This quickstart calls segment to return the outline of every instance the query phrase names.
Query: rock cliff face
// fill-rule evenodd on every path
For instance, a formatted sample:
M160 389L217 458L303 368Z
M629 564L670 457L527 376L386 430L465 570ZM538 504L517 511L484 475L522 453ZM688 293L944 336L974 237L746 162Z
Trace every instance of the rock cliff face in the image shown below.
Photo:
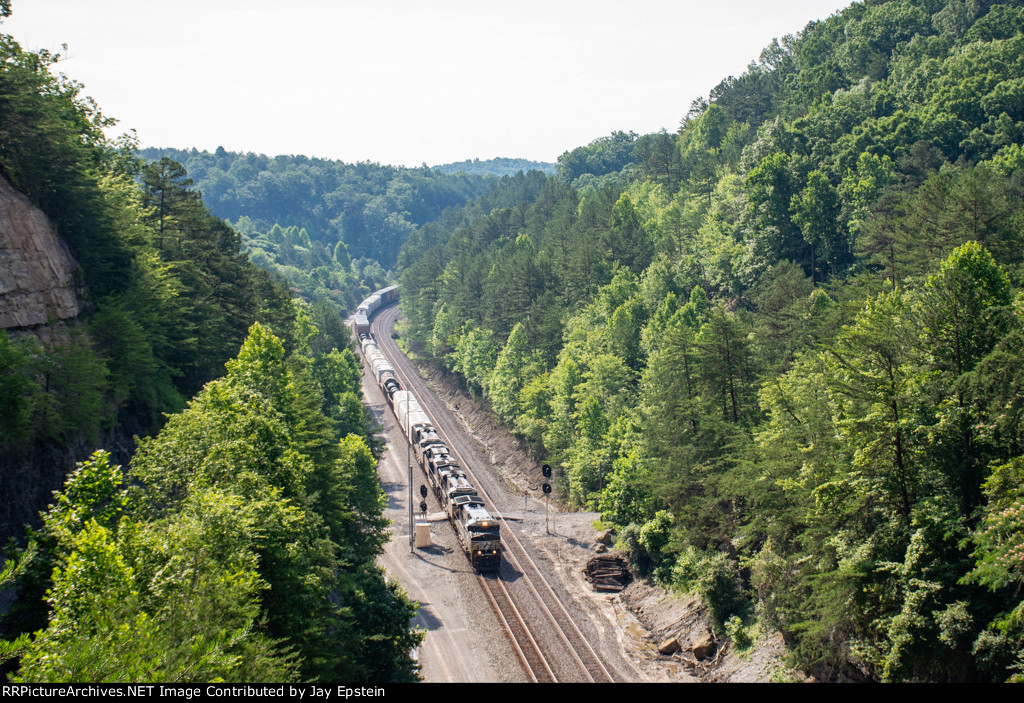
M77 324L76 318L81 309L77 294L76 273L79 267L65 242L60 238L44 213L32 205L28 199L0 176L0 330L15 336L33 335L49 348L63 343L68 326ZM25 524L39 524L38 511L48 504L52 491L60 488L66 474L91 449L79 438L65 445L45 440L0 447L0 542L5 543L9 537L22 538Z
M14 329L27 330L50 322L67 320L76 317L81 309L76 293L75 271L79 268L70 251L43 213L32 205L25 196L18 192L0 176L0 329Z

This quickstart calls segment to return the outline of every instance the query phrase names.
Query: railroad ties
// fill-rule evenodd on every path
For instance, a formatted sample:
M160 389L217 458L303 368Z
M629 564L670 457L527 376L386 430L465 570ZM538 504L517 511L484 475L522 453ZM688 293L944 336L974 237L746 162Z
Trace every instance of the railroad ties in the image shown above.
M627 560L620 555L606 554L599 554L590 559L583 571L585 577L591 584L594 590L600 592L620 592L632 581L632 577Z

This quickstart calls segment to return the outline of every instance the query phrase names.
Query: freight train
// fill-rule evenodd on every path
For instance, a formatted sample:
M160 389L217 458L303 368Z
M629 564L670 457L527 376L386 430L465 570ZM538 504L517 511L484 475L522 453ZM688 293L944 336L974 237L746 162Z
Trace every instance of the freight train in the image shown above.
M398 295L397 287L393 286L376 291L357 308L354 327L363 356L394 414L413 453L454 528L459 540L471 563L479 571L497 570L500 566L502 550L500 539L500 525L486 508L476 489L436 431L432 421L411 391L402 388L391 363L379 348L372 335L370 322L377 311L397 301Z

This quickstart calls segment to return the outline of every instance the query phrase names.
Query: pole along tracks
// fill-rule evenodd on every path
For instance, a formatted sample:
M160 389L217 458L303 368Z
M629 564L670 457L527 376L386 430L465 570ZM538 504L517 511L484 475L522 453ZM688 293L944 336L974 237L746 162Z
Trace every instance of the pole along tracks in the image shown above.
M520 540L516 529L495 510L502 522L503 546L505 558L498 573L478 576L480 581L530 677L536 682L587 682L610 683L617 680L591 645L563 601L565 594L560 586L554 587L530 555L530 549ZM415 369L390 336L398 313L397 306L381 310L373 321L373 333L380 350L388 356L403 387L413 391L433 420L437 432L480 491L482 497L495 509L498 505L488 493L459 449L466 440L447 410L427 388Z

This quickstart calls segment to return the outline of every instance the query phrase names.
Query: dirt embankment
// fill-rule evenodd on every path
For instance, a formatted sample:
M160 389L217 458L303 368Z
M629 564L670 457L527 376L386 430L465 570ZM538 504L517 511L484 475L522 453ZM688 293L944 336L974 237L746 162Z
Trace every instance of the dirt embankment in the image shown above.
M705 609L696 598L678 595L656 586L646 579L635 580L621 593L596 593L585 579L584 570L589 559L594 556L600 534L592 526L599 516L595 513L566 512L558 514L555 535L538 528L532 538L536 547L562 574L561 580L579 604L598 612L614 632L617 645L647 682L758 682L800 680L801 676L784 665L785 648L781 636L776 633L762 637L747 651L738 654L725 640L716 640L709 627ZM506 483L520 494L525 490L538 498L543 480L539 464L530 456L525 443L508 432L483 403L469 396L455 377L435 364L418 359L418 364L432 388L471 435L486 451L494 468L501 473ZM617 646L611 642L604 642L603 646Z

